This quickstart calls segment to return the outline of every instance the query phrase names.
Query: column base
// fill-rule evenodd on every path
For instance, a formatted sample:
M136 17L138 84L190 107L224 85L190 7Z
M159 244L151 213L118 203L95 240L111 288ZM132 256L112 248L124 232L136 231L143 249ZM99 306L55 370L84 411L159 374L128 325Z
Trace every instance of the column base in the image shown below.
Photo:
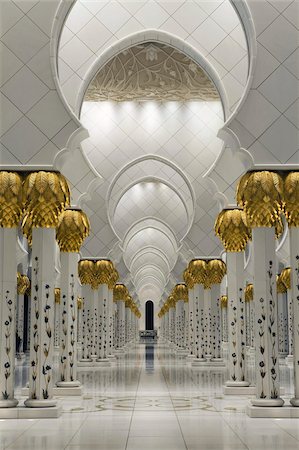
M117 358L113 353L112 355L108 355L107 357L109 361L113 362L117 360Z
M92 360L90 359L81 359L79 362L78 360L77 367L87 367L92 366Z
M20 407L5 409L0 409L0 419L31 419L54 418L59 418L62 414L62 406L56 406L49 408L36 408L24 407L22 406Z
M283 406L278 408L276 407L263 407L265 408L248 405L246 408L246 413L249 417L256 418L299 418L299 409L295 407L291 406Z
M191 363L192 368L193 367L204 366L207 364L207 360L203 358L195 358Z
M217 366L224 366L226 365L224 361L223 362L223 358L213 358L209 361L210 365Z
M189 354L188 356L187 354L186 360L191 362L196 358L195 355L191 354Z
M247 381L233 381L229 380L225 382L225 387L234 387L232 388L241 387L249 387L250 385L251 384ZM254 387L255 389L255 386Z
M290 366L293 366L294 362L294 356L292 355L288 355L285 360L286 364Z
M13 398L14 399L0 400L0 408L12 408L16 407L18 403L19 403L17 399Z
M299 407L299 399L297 398L293 398L289 400L291 401L290 402L293 407Z
M94 366L97 367L97 366L100 367L106 367L111 365L111 363L108 358L103 358L99 359L98 358L95 362L94 360Z
M25 399L24 405L29 408L49 408L56 407L57 405L57 401L53 399L27 399L26 401Z
M184 349L176 349L176 354L177 356L186 357L188 354L188 350Z
M270 407L270 408L274 407L274 408L278 407L282 407L284 403L284 400L280 397L276 399L258 399L260 398L252 399L251 402L252 406L259 407Z

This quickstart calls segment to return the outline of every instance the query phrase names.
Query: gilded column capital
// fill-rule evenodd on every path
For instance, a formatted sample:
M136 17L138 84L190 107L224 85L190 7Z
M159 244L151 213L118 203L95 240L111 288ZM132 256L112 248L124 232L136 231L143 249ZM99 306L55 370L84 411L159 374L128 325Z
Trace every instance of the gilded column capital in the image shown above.
M184 271L183 274L183 279L188 289L192 289L194 286L194 280L190 271L189 270L188 266Z
M291 268L287 267L289 268L284 268L281 273L280 276L281 281L282 281L288 291L289 290L291 289Z
M228 299L227 295L222 295L220 299L220 304L221 308L227 308L228 300Z
M30 220L31 227L54 228L58 225L59 218L64 209L70 204L70 194L68 184L64 176L58 172L46 171L30 172L25 179L23 186L23 202L25 210L25 214ZM25 232L24 227L23 228L23 232Z
M171 294L170 294L167 300L168 305L169 303L169 308L174 307L175 307L175 299L173 295Z
M113 291L113 300L114 302L121 301L126 301L126 298L128 294L128 290L126 286L125 285L121 283L118 283L114 286Z
M226 265L222 260L218 259L212 259L207 262L207 277L204 285L205 289L210 289L213 284L220 284L223 278L226 273Z
M93 282L94 262L92 260L88 259L81 259L78 263L78 273L80 281L82 285L88 285L92 286Z
M17 292L20 296L21 295L27 294L27 290L30 289L31 285L29 278L25 275L20 273L21 272L17 272Z
M248 302L253 300L253 296L254 292L253 284L251 283L250 283L246 285L244 292L245 302Z
M205 284L207 276L207 262L204 260L198 259L194 259L190 261L188 265L188 269L194 282L194 284Z
M283 211L283 192L284 190L283 181L280 175L276 172L264 171L253 171L247 173L241 177L237 189L237 194L236 196L238 205L243 208L245 213L246 213L248 225L253 228L260 227L275 227L277 237L281 234L283 230L281 215Z
M178 283L174 288L172 294L175 300L175 302L182 300L185 302L188 302L188 290L186 284L182 283Z
M215 233L220 239L224 247L227 252L240 252L244 251L246 246L248 242L251 238L251 230L248 226L247 219L245 212L241 209L234 208L236 209L225 209L219 213L214 226Z
M70 252L79 253L82 244L85 238L89 235L90 229L90 225L89 220L86 214L80 209L68 208L62 212L59 218L57 227L56 232L56 238L61 252Z
M98 259L100 260L95 260L94 265L94 273L93 286L92 284L93 289L97 289L101 284L109 284L111 275L113 273L114 269L113 263L110 260L106 259Z
M22 216L23 207L22 188L22 179L19 173L15 172L4 171L0 171L0 227L5 228L13 228L18 227L20 221Z
M131 308L132 304L133 304L133 300L130 294L127 294L126 298L125 299L125 307L127 308Z
M61 300L61 289L56 287L55 289L54 287L54 296L55 302L56 304L60 304Z
M287 174L287 175L284 181L284 210L286 219L289 227L299 227L299 172L291 172Z
M119 275L117 270L116 270L114 266L113 265L113 270L110 276L108 284L108 288L111 290L113 290L116 283L119 279Z
M276 281L277 293L282 294L287 292L287 289L283 281L282 282L281 274L280 274L276 276Z

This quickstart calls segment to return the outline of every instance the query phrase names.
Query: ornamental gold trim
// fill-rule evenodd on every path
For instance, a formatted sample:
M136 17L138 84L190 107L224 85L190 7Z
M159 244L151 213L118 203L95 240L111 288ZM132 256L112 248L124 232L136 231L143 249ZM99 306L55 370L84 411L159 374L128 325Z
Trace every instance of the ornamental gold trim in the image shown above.
M220 239L224 247L227 252L240 252L244 251L248 242L251 238L251 230L248 226L246 214L243 210L235 208L236 209L226 209L222 210L216 219L214 229L215 229L215 233Z
M194 286L194 280L190 271L189 270L188 266L184 271L183 274L183 279L188 289L192 289Z
M291 288L291 268L287 267L289 268L284 268L281 273L280 276L281 281L283 282L287 290L290 290Z
M188 302L188 290L186 284L182 283L178 283L174 288L172 292L175 302L182 300L185 302Z
M220 298L220 304L221 308L227 308L228 304L228 299L227 295L222 295Z
M30 290L31 286L30 280L27 275L22 274L19 272L17 272L17 292L20 296L21 295L27 294L27 291Z
M54 287L54 296L55 302L56 304L60 304L61 300L61 289L56 287L55 289Z
M286 219L289 227L299 227L299 172L289 172L284 181L284 210Z
M126 297L129 295L127 287L123 284L121 283L117 283L114 287L113 292L113 300L114 302L121 301L126 301Z
M287 289L281 277L281 274L280 274L276 276L276 282L277 292L278 294L282 294L287 292Z
M5 228L14 228L18 226L22 216L23 207L22 188L22 179L19 173L15 172L4 171L0 171L0 227Z
M250 283L248 284L247 284L244 290L245 303L246 302L248 302L253 301L254 295L254 290L253 285L254 284Z

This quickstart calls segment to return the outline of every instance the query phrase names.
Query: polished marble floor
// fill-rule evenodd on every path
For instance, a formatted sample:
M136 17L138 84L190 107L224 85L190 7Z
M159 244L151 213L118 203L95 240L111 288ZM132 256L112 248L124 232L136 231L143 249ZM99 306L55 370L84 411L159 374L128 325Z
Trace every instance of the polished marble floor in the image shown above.
M249 399L245 396L237 398L232 396L223 397L222 386L226 378L226 372L224 368L213 369L191 368L184 359L178 358L165 346L152 344L139 344L110 368L90 369L80 369L79 377L84 386L84 395L78 398L74 397L59 399L63 408L63 413L60 419L20 420L0 420L0 448L5 449L58 450L62 449L145 450L283 450L299 449L299 419L250 419L244 412ZM17 368L18 396L21 388L27 383L28 368L26 360L19 363ZM286 398L291 397L291 370L286 367L281 367L282 383L286 391Z

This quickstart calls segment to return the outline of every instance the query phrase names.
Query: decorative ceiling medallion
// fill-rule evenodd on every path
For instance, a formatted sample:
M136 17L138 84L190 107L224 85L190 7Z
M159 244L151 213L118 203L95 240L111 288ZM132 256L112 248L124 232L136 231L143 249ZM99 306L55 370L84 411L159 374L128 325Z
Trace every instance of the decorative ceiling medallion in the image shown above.
M114 57L99 71L89 86L85 96L85 101L105 101L110 100L119 102L126 101L143 101L147 100L166 101L182 101L195 100L208 101L219 100L219 94L214 85L202 69L183 53L167 45L149 42L126 49Z

